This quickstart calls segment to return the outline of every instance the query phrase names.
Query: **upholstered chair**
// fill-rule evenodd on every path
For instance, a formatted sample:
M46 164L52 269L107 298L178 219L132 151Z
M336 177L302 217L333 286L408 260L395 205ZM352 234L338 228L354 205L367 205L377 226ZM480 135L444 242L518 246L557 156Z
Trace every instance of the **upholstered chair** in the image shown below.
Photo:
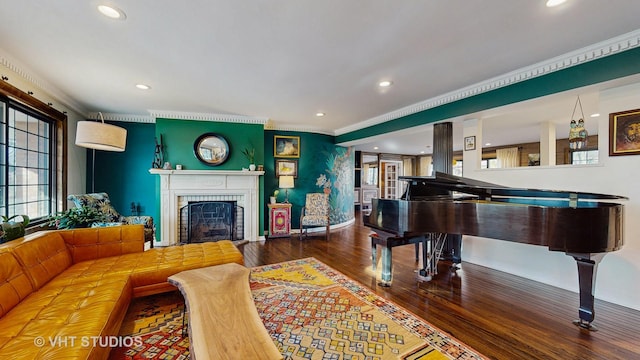
M310 193L306 195L305 206L302 208L300 220L300 240L303 236L307 237L307 228L312 227L326 227L325 239L329 241L330 235L330 230L329 205L328 194L322 193Z
M150 216L124 216L118 213L112 205L107 193L88 193L90 194L72 195L67 196L67 200L72 201L76 207L86 206L91 207L107 214L107 220L103 223L94 223L92 227L120 225L144 224L145 242L150 242L151 247L153 247L154 233L154 227L153 218Z

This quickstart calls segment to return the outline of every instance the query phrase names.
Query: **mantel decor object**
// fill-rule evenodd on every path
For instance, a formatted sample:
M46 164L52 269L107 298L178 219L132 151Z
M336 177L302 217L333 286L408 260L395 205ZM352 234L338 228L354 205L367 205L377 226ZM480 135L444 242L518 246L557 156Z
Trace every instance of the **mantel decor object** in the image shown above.
M255 148L245 148L241 151L246 157L249 162L249 170L251 171L255 171L256 167L255 162Z
M152 163L152 168L158 169L162 168L164 161L164 150L162 140L162 134L160 134L159 138L159 142L157 137L155 138L155 142L154 159Z

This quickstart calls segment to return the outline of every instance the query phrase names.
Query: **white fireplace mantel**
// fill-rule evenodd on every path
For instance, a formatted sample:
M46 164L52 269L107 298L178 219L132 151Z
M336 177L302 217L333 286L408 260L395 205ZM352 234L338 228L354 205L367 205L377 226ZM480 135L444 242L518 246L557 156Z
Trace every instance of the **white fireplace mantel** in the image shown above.
M245 209L244 218L245 240L254 241L259 240L259 176L263 175L264 171L202 170L176 170L150 169L149 173L160 176L160 221L161 237L160 246L176 245L179 240L179 217L182 200L192 197L224 197L233 196L238 198Z

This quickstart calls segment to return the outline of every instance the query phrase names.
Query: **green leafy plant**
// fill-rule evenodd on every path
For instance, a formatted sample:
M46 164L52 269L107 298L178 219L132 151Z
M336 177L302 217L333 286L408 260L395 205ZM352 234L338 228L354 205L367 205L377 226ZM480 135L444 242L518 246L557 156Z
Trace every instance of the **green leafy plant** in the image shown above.
M250 149L246 148L242 150L242 153L246 156L249 161L250 164L254 164L255 156L255 149L253 148Z
M92 207L83 206L69 209L63 212L60 212L55 215L49 217L47 225L56 227L58 229L62 229L85 228L91 226L92 223L97 222L105 222L107 219L107 215L99 210Z
M25 227L29 224L30 220L27 215L15 215L10 217L2 216L2 222L0 228L0 243L1 243L25 236ZM20 222L13 220L18 217L22 217L22 221Z

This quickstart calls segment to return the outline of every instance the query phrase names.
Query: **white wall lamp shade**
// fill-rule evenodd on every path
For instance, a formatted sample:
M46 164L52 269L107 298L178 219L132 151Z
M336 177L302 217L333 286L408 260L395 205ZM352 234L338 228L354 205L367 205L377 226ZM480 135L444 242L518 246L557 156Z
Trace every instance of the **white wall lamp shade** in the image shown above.
M82 147L100 150L109 151L124 152L126 145L127 130L120 127L102 122L90 121L78 121L77 126L76 137L75 144Z

